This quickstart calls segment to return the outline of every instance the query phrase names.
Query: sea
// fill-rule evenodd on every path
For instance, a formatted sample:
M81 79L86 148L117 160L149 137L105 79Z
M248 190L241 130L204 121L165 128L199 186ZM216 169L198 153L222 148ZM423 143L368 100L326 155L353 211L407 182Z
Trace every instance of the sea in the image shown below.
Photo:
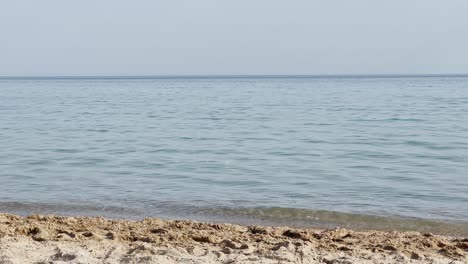
M251 224L390 230L416 230L453 234L468 234L468 76L208 76L140 77L0 77L0 212L20 214L100 215L110 218L141 219L145 217Z

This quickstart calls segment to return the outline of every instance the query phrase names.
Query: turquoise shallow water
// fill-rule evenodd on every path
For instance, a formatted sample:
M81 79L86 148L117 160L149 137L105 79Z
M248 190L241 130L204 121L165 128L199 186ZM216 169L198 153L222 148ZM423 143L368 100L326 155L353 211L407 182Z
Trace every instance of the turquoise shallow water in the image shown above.
M468 222L468 77L436 77L374 78L237 78L55 79L0 79L0 210L19 213L54 212L69 214L102 214L120 217L157 216L191 218L215 217L226 220L237 218L292 222L297 220L302 224L323 224L339 217L328 217L333 211L346 216L364 217L368 215L402 219L423 219L463 225Z

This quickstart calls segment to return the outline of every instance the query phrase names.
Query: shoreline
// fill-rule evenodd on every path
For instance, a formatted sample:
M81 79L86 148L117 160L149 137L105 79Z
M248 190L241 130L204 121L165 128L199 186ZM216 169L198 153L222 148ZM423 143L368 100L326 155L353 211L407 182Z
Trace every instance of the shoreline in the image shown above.
M0 263L10 264L21 263L191 263L363 263L468 263L468 237L454 237L407 231L356 231L340 228L331 229L309 228L292 228L284 226L251 226L228 224L205 223L187 220L164 220L156 218L147 218L140 221L130 220L111 220L101 217L72 217L32 215L25 217L10 214L0 213Z
M412 216L371 214L321 210L315 210L300 208L274 207L214 207L210 208L202 207L183 206L151 210L140 208L117 207L113 206L74 204L17 202L0 202L0 212L5 212L22 216L27 216L33 214L96 217L102 216L109 219L139 220L150 217L154 217L169 220L183 220L187 219L202 222L226 223L242 225L257 225L281 227L286 225L296 228L303 228L314 227L318 229L328 229L337 227L360 231L372 230L383 231L415 231L423 233L430 233L447 236L463 236L468 237L468 221L431 218L420 218Z

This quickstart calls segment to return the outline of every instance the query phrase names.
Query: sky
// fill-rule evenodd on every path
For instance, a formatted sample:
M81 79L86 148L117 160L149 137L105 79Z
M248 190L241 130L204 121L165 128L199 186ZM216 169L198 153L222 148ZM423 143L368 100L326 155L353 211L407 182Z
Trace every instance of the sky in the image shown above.
M1 0L0 5L0 76L75 76L132 75L296 75L352 74L468 74L468 0L394 0L390 1L360 0L139 0Z

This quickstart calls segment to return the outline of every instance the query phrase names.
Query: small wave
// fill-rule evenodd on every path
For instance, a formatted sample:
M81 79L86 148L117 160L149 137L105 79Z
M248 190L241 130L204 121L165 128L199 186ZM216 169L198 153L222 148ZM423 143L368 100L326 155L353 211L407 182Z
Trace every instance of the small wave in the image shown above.
M177 219L189 219L214 222L224 222L241 224L280 225L299 227L329 228L340 227L358 230L381 230L388 231L392 230L409 231L430 232L438 234L468 236L468 222L458 221L449 221L392 216L383 216L364 214L358 214L333 211L301 209L297 208L267 207L238 208L228 207L196 207L162 202L143 208L130 208L115 206L107 206L96 204L55 204L35 202L0 202L0 211L25 215L36 213L43 214L51 214L95 216L100 215L112 218L140 219L146 217L157 217Z
M102 133L109 132L109 130L105 129L88 129L85 131L92 132L97 132Z
M421 122L425 121L424 119L410 118L389 118L385 119L353 119L349 121L362 122L390 122L394 121L411 122Z
M304 123L305 126L331 126L335 124L329 123Z
M423 147L427 149L434 150L445 150L462 149L466 149L463 147L458 146L460 145L454 144L452 146L440 145L435 144L431 142L419 141L409 140L411 141L404 141L403 144L405 145L412 146Z
M410 231L429 232L448 235L468 235L468 222L453 222L438 220L391 216L382 216L363 214L357 214L333 211L275 207L256 208L200 208L198 214L207 215L212 215L222 220L228 220L241 223L250 224L285 225L299 227L310 227L329 228L340 227L359 230L382 230L387 231L391 230Z
M54 149L51 151L58 153L77 153L81 152L81 150L75 149Z
M0 202L0 212L13 213L22 215L37 214L55 214L70 215L74 216L78 215L89 216L103 216L117 218L122 218L137 219L131 216L141 216L142 212L138 210L129 208L115 206L111 206L84 204L68 204L52 203L30 202Z
M416 146L428 146L432 145L428 142L420 141L416 141L413 140L409 141L405 141L404 143L405 145Z

